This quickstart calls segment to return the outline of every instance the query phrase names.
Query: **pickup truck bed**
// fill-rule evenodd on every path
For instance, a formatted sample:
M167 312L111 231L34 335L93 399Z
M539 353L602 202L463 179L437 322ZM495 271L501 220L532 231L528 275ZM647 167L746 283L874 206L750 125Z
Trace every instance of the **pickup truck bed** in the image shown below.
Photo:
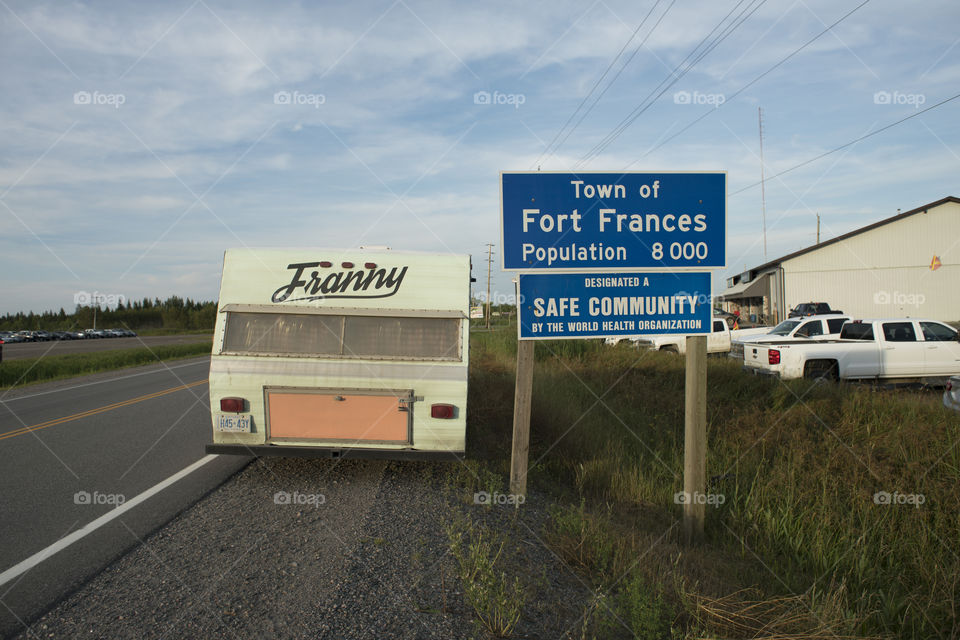
M847 322L852 320L851 316L831 314L812 316L804 318L789 318L782 322L765 334L751 334L744 338L734 335L729 356L741 359L745 358L744 343L761 343L765 342L782 343L789 342L798 339L808 343L810 340L823 341L839 337L843 325Z

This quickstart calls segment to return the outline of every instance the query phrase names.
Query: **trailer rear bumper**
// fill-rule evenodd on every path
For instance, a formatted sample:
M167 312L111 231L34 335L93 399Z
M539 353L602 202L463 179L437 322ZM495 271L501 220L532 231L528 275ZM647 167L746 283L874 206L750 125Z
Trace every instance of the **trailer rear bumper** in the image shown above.
M355 448L343 447L255 445L233 444L207 444L204 451L208 454L218 454L263 457L271 456L309 458L328 458L333 459L342 458L367 459L412 460L461 461L464 456L464 451L434 451L407 449L376 449L360 447Z

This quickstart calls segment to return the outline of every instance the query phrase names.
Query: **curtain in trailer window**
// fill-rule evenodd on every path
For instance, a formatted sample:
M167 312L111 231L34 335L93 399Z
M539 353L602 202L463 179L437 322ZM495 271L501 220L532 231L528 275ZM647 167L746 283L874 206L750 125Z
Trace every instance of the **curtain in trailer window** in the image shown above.
M341 348L341 338L342 316L248 313L230 313L227 320L223 351L238 352L294 354L303 353L338 356Z
M361 357L368 356L393 357L422 357L446 359L457 359L459 355L459 321L455 319L347 316L345 321L344 338L344 355Z
M460 360L460 320L456 318L387 317L229 312L226 323L223 351L233 353L249 353L294 355L299 354L341 358L411 358Z

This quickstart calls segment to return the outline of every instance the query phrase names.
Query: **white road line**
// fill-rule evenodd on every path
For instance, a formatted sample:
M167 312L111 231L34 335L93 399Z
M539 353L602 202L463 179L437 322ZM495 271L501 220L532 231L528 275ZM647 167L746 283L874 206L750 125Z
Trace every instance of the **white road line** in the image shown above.
M77 389L94 385L114 382L140 376L161 373L165 373L171 370L203 364L208 364L205 362L193 362L174 366L161 368L154 370L141 372L123 376L109 378L101 380L68 387L59 388L27 395L2 399L3 404L19 400L37 397L44 395ZM207 354L199 357L208 358ZM97 375L95 374L86 374L89 375Z
M23 574L53 555L68 547L129 510L213 460L219 457L218 455L207 455L194 463L157 484L128 501L106 513L83 527L61 539L0 574L0 586Z

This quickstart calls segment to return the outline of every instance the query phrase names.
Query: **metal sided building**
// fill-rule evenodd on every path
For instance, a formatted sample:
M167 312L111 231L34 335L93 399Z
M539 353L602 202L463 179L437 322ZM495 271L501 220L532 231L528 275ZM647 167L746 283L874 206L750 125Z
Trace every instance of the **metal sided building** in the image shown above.
M755 315L759 321L776 322L786 317L788 310L803 302L824 302L856 317L917 317L949 322L960 320L960 296L957 291L960 280L960 198L951 196L899 214L758 266L727 279L728 289L718 295L727 311L739 309L743 315Z
M213 440L206 452L251 455L411 458L452 457L464 452L469 355L470 256L350 249L299 249L249 250L231 249L225 253L209 378Z

